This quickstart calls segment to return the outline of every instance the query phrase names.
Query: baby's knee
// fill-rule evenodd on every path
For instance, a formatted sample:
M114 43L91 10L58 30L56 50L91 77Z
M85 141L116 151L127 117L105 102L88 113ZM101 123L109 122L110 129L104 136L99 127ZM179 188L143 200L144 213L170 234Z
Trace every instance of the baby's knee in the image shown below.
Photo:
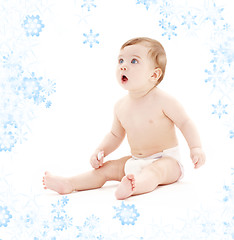
M100 173L102 174L106 181L112 180L111 179L113 176L113 172L117 170L116 169L115 165L114 160L110 160L106 162L105 162L101 168L99 168Z
M156 178L163 179L165 177L166 173L165 167L164 169L161 165L160 167L160 164L154 164L156 163L152 164L149 166L149 172L150 170L152 174L156 176L158 177Z
M108 168L108 169L113 167L114 163L114 160L109 160L105 162L104 163L102 167L103 168Z

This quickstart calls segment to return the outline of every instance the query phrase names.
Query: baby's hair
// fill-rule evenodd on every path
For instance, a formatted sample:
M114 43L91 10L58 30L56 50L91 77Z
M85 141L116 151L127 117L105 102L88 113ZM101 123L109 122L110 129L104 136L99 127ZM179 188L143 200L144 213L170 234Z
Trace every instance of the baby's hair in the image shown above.
M162 74L157 83L157 85L162 81L165 73L166 65L167 62L166 53L161 43L156 40L149 38L145 37L142 37L138 38L134 38L129 40L122 45L121 50L128 46L134 45L137 44L144 44L145 46L150 48L149 52L148 53L153 60L155 64L155 67L159 67L162 71Z

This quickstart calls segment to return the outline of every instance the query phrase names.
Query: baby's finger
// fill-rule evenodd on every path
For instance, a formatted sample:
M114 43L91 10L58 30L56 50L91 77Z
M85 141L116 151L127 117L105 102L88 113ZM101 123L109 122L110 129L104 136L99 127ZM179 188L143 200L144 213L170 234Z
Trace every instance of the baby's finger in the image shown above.
M196 156L195 155L192 159L193 164L196 164L198 162L199 158Z
M90 162L93 168L99 168L99 164L98 160L94 157L93 157Z
M104 151L100 151L102 152L99 152L97 157L99 162L99 166L103 166L104 155Z
M196 164L195 162L195 167L196 169L200 167L204 164L204 162L201 157L197 162Z

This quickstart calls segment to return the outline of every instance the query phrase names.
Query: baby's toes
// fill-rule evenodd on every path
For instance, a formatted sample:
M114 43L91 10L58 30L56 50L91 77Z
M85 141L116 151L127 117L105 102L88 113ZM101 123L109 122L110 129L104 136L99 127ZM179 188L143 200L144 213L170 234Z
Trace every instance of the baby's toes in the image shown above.
M132 188L134 191L135 187L135 179L134 175L129 175L129 179L131 182Z

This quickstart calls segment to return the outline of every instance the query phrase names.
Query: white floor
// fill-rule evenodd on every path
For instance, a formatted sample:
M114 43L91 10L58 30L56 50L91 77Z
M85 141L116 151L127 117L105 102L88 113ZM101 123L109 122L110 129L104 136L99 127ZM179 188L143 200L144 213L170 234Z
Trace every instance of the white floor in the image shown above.
M100 189L73 193L69 195L62 196L52 191L43 189L42 182L44 163L30 163L27 159L24 163L11 165L12 176L9 172L9 166L5 165L5 177L0 180L2 192L0 206L7 206L7 227L0 227L0 239L54 239L142 239L178 240L185 239L218 239L232 239L233 229L233 179L232 170L228 165L220 167L217 161L212 162L212 153L208 152L208 160L206 165L198 170L194 170L191 163L183 160L185 168L185 176L180 182L170 185L158 187L154 192L138 196L131 197L124 201L115 200L114 193L118 182L109 182ZM4 176L4 167L1 172Z

